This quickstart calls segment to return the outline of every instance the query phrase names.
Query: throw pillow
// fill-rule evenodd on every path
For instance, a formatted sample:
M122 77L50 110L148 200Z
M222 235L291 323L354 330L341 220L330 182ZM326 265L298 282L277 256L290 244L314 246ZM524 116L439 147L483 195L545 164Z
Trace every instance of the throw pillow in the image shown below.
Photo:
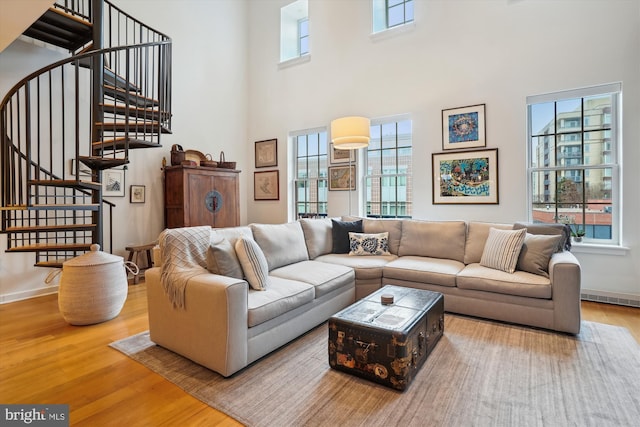
M518 259L526 234L526 229L516 230L502 230L494 228L490 228L489 235L485 244L480 263L483 266L511 273L515 271Z
M562 235L536 235L527 233L519 256L516 269L548 277L548 266L550 258L556 250L563 237Z
M349 255L390 255L388 240L389 233L387 232L372 234L349 232L350 248Z
M247 281L253 290L265 290L269 286L268 265L266 258L258 245L254 240L243 237L236 241L235 249Z
M350 221L340 221L332 219L332 238L333 242L332 249L332 253L349 253L349 232L363 233L362 220Z
M207 252L207 268L211 273L241 279L243 279L243 270L237 257L236 252L231 242L224 237L212 233L211 235L209 248Z

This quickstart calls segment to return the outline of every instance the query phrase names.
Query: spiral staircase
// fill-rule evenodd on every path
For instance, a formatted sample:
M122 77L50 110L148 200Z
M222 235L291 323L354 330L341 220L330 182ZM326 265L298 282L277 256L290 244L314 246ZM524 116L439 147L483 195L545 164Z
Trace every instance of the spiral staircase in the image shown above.
M97 243L111 252L115 205L102 197L106 185L120 184L102 182L107 170L125 168L129 161L129 150L160 147L162 134L171 133L171 39L139 21L105 0L67 0L57 2L25 31L24 35L69 52L70 56L26 76L9 91L0 104L0 142L1 232L7 235L7 252L34 252L36 266L59 267L65 260L87 251L92 243Z

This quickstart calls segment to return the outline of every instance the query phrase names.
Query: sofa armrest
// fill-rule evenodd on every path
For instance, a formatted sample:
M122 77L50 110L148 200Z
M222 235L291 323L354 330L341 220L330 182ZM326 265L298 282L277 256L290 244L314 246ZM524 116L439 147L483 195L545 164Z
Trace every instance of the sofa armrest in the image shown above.
M204 274L193 277L189 280L185 290L185 308L174 308L165 293L160 280L161 268L153 268L146 271L145 278L147 286L150 338L154 342L186 357L227 377L247 365L247 313L248 283L243 280L212 274Z
M552 299L554 303L554 329L576 334L580 331L581 313L580 309L581 305L581 299L580 295L581 287L581 267L579 261L571 252L563 251L552 255L549 265L549 274L552 285Z

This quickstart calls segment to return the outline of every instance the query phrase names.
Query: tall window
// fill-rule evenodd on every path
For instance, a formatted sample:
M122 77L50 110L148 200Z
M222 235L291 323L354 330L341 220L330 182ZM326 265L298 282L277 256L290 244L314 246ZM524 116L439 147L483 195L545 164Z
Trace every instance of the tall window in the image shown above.
M576 234L579 230L585 233L585 239L594 243L618 244L620 233L618 224L620 167L617 152L619 145L619 128L621 84L611 84L588 88L528 97L528 164L530 219L535 222L546 223L567 223Z
M414 21L414 0L373 0L373 31L374 33L382 31L409 23Z
M296 145L295 184L295 208L297 217L310 217L327 216L328 185L327 134L325 130L317 132L309 132L299 133L294 137Z
M382 121L372 121L371 130L371 140L366 152L366 174L365 178L366 200L366 213L368 217L392 218L397 217L411 217L412 213L412 122L407 117L400 120Z
M280 55L280 61L283 62L309 54L309 36L308 5L308 0L298 0L281 8L281 32Z

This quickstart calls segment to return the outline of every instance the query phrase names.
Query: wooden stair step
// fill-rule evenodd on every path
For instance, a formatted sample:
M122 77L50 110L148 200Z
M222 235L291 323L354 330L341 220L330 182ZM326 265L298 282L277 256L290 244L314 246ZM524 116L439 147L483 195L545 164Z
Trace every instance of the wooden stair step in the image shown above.
M103 141L97 141L92 143L92 150L99 150L103 149L108 150L124 150L127 139L126 137L121 137L117 138ZM140 139L134 138L128 138L129 142L128 149L155 148L162 147L162 145L158 143L151 142Z
M71 188L79 188L93 190L98 190L101 188L101 184L97 182L80 180L31 180L27 182L30 185L49 186Z
M96 229L96 224L87 223L89 224L62 224L48 225L26 226L21 226L17 227L11 226L6 228L4 232L11 233L27 233L69 231L73 232L76 231L90 231Z
M151 109L132 106L118 105L101 103L100 106L104 112L133 117L148 120L152 120L156 121L161 120L166 120L170 118L171 114L167 112Z
M6 250L9 252L43 252L66 251L70 252L73 251L86 251L90 250L91 243L37 243L35 244L12 247Z
M32 205L27 205L27 210L58 210L81 211L98 211L101 204L34 204Z
M111 97L132 105L135 105L141 107L156 107L160 105L159 101L138 94L134 92L130 92L118 87L115 87L111 85L104 85L103 87L105 95L107 95Z
M128 127L129 132L146 133L156 133L160 132L166 134L171 132L171 130L163 126L157 121L151 122L147 121L141 122L114 122L108 123L100 122L96 122L96 126L100 129L112 132L126 132Z
M23 33L23 35L73 51L77 50L92 40L92 35L93 27L91 23L80 18L65 12L59 8L51 7Z
M121 166L128 164L129 160L125 158L107 158L99 156L79 156L78 160L93 170L103 170Z

